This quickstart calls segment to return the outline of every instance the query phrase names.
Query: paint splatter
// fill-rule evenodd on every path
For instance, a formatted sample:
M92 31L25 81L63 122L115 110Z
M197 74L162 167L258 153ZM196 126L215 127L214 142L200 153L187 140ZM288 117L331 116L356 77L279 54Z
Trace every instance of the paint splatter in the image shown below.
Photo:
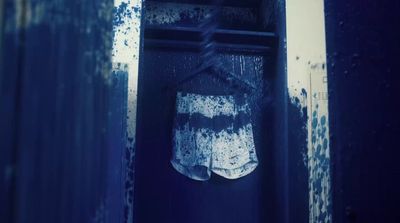
M146 24L155 25L163 25L185 23L185 21L188 21L200 23L205 17L212 9L212 6L200 5L185 4L167 3L159 3L161 2L154 3L148 2L146 5L146 9L145 20ZM224 7L222 11L222 16L224 20L231 21L240 21L236 18L241 18L240 22L252 23L256 23L257 21L256 13L252 9L244 8Z
M312 140L311 147L309 153L309 163L308 161L309 175L310 211L310 222L332 222L331 216L330 183L330 172L329 167L330 163L329 144L328 146L329 138L327 129L328 125L326 115L321 112L318 104L315 104L311 119L312 118L311 134Z

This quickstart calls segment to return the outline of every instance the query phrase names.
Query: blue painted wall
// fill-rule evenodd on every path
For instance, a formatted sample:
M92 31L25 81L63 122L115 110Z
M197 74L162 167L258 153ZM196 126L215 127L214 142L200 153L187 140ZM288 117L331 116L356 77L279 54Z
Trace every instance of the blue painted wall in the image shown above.
M124 187L121 176L125 176L121 166L125 148L126 73L111 71L112 17L113 2L108 0L100 1L56 0L58 1L32 0L20 1L6 0L4 3L2 31L0 79L0 221L5 222L123 222Z
M343 1L325 0L327 36L328 70L330 112L333 190L333 222L347 222L373 223L380 222L394 223L400 221L399 203L400 199L400 166L398 161L400 156L399 144L400 122L399 78L400 26L400 1L374 1L370 0L360 1Z

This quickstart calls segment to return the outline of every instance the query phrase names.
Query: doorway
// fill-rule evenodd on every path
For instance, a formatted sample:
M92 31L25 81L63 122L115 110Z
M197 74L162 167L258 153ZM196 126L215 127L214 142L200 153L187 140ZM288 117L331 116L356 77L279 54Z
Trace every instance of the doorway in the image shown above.
M238 222L257 223L271 221L277 208L275 196L274 172L274 117L273 89L276 77L276 38L274 20L259 22L270 17L256 8L262 1L251 1L244 3L230 1L224 5L220 25L215 34L217 56L228 71L255 85L257 89L251 94L249 102L252 113L252 121L255 143L259 164L255 171L244 177L234 180L227 180L213 173L210 180L202 182L189 179L172 168L170 161L172 150L172 133L175 108L175 92L170 90L174 84L192 72L200 62L198 46L200 31L197 26L204 16L213 6L207 1L194 4L189 1L182 3L159 1L148 1L145 6L144 19L144 45L138 83L138 98L135 173L135 194L134 210L135 222L168 222L179 223L183 222L202 223ZM213 84L211 79L205 84Z

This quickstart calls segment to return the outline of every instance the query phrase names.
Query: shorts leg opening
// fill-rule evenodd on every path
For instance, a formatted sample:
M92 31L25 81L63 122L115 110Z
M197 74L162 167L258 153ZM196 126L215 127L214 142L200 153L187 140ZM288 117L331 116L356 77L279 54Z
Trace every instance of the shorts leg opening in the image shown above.
M214 173L219 175L228 179L236 179L245 176L249 174L255 170L258 164L258 161L256 160L249 160L249 161L245 163L239 167L231 169L225 168L220 168L213 167L212 170Z
M183 164L177 160L171 160L171 163L175 170L184 175L194 180L203 181L210 179L211 173L210 169L208 166L202 165L185 165Z

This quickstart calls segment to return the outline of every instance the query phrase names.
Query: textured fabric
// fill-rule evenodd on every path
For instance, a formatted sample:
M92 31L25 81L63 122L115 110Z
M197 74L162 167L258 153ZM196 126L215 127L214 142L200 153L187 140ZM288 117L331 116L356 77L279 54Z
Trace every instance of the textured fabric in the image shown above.
M206 95L178 92L176 100L176 115L174 128L173 145L173 155L171 161L174 168L181 173L195 180L208 180L213 172L226 178L231 179L235 179L248 174L254 170L258 163L254 142L250 114L250 109L245 96L229 95Z

